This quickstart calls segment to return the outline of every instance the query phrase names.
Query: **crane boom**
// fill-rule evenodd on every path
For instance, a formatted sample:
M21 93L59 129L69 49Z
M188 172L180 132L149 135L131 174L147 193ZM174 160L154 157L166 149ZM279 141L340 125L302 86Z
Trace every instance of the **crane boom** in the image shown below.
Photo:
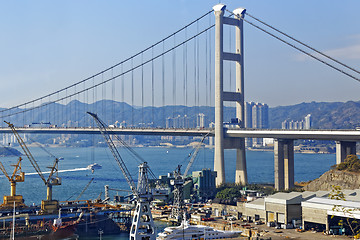
M36 161L29 150L26 145L22 139L19 135L14 126L14 125L8 122L4 121L6 123L7 123L10 128L15 136L21 147L25 153L29 160L40 177L44 182L46 185L46 180L41 171L41 170Z
M152 199L152 195L149 187L148 178L148 174L150 171L149 167L146 162L141 163L139 166L138 184L137 188L128 170L115 145L107 128L105 123L99 119L97 115L93 113L86 112L93 117L97 124L101 133L105 139L112 153L120 168L130 187L132 192L135 197L136 205L135 209L132 223L130 231L130 240L141 240L145 239L150 240L156 240L156 235L155 228L150 207L150 203Z
M5 169L5 168L1 162L0 163L0 169L3 173L8 179L10 182L11 180L11 179L6 170Z
M83 194L92 182L94 179L93 177L87 184L81 192L74 201L77 201Z
M209 134L206 134L199 143L194 152L195 153L193 153L191 158L183 175L183 179L184 178L187 176L188 172L190 169L199 151L202 144L208 135Z
M92 113L90 112L86 112L93 117L98 126L101 133L105 139L107 144L110 149L122 172L128 184L129 184L130 188L134 195L138 196L139 194L136 188L136 186L132 178L130 173L127 168L123 160L110 136L109 132L105 124L102 120L98 118L97 114Z

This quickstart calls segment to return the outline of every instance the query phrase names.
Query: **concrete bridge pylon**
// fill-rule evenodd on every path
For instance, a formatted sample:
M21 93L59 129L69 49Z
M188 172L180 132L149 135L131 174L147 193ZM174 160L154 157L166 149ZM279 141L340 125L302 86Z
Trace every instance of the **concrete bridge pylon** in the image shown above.
M233 12L235 17L225 17L224 14L226 6L222 4L218 4L213 7L215 15L215 140L214 163L214 169L217 173L216 186L225 183L224 149L236 149L236 170L235 183L242 184L247 184L246 156L245 151L245 138L224 138L223 117L223 107L224 101L236 102L236 117L240 128L244 128L244 123L245 119L244 114L244 59L243 36L243 19L246 10L242 8L235 9ZM223 61L231 61L236 63L236 90L232 92L224 92L223 87ZM226 24L236 27L235 53L223 52L223 25Z

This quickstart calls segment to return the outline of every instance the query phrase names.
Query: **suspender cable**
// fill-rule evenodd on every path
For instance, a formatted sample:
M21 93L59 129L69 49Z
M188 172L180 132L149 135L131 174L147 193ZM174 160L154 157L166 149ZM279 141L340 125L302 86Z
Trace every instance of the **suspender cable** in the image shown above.
M131 113L132 111L131 118L131 124L133 129L134 125L134 74L133 63L133 59L131 59L131 69L132 67L131 76Z
M121 66L121 113L120 118L121 116L121 121L122 121L126 120L123 118L125 118L124 111L124 103L125 105L124 100L124 79L123 64Z
M116 85L115 80L112 80L112 105L111 103L112 107L112 124L115 124L115 102L116 104L115 97L115 89ZM114 77L113 68L112 68L111 72L111 76L112 78Z
M198 112L197 111L197 95L196 97L197 91L197 84L196 82L197 70L196 51L196 45L197 47L196 41L196 37L194 40L194 64L193 62L194 70L194 107L195 121L194 123L196 128L196 120L197 116L196 116Z
M151 87L152 91L151 95L152 101L152 126L155 127L154 120L154 60L151 61ZM152 47L152 58L153 60L154 54L154 50Z
M184 73L185 91L185 111L184 122L187 118L188 112L187 114L188 104L188 59L187 52L188 54L187 47L187 43L184 44L185 50L185 69ZM187 29L185 29L185 39L187 39ZM185 126L188 129L187 122L185 122Z
M74 105L73 103L74 107L73 105L74 110L74 114L70 116L74 116L75 117L74 122L75 125L73 126L76 127L79 125L75 123L78 123L78 112L76 107L77 105L77 101L75 100L78 100L79 94L77 94L76 87L75 85L74 87L74 94L76 94L75 98L74 99Z
M232 89L232 66L233 62L232 61L228 61L229 67L229 90L231 93ZM231 42L232 38L232 31L233 27L229 28L229 52L232 52L232 40Z
M164 55L162 55L162 98L163 114L164 128L166 127L165 112L165 62ZM165 43L163 42L163 53L165 50L165 45L164 45Z
M183 126L185 129L186 113L187 104L186 99L186 66L186 42L183 46L183 64L182 68L183 76L183 96L184 110L183 108L184 126Z
M208 33L206 31L205 38L205 103L207 107L208 105L208 93L207 95L208 87L208 60L207 62L208 56L208 44L207 37Z
M200 113L200 80L200 71L199 54L199 37L197 37L196 40L196 46L197 44L196 51L196 62L197 74L196 78L197 88L197 112ZM199 24L197 21L197 33L199 33Z
M212 69L211 71L212 67L212 36L211 38L212 34L211 27L209 30L209 63L210 69L209 73L210 77L209 75L210 81L209 91L210 97L210 107L212 103ZM211 17L209 17L209 25L212 26L211 21Z
M144 121L144 73L143 75L144 68L143 70L144 65L142 65L141 68L141 102L142 106L141 110L142 124L146 123ZM143 53L141 56L141 61L143 64Z
M154 61L155 60L151 60L151 117L152 127L156 127L155 126L154 120L155 122L154 115L154 109L155 105L154 98ZM154 57L154 48L151 48L151 58L153 59Z
M176 100L176 49L173 49L173 54L172 58L173 58L172 64L173 74L173 114L172 114L174 119L175 117ZM174 48L176 45L176 35L174 35ZM176 127L178 126L173 126Z
M89 91L84 91L84 111L83 111L84 113L88 111L88 109L87 109L89 105L88 96L88 92ZM87 118L84 118L83 125L83 127L86 127L86 121L85 119ZM84 81L83 88L85 90L86 86L85 82Z

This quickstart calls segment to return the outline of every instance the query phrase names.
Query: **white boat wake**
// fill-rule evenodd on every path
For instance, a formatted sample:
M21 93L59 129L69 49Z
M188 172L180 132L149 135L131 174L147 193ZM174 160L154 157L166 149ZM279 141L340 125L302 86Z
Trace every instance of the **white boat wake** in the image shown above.
M78 168L63 170L58 170L59 174L61 172L70 172L83 171L90 170L90 169L86 167L87 168ZM36 173L25 173L25 175L36 175L39 173L34 172ZM45 172L42 172L43 174L47 174L51 172L49 171Z

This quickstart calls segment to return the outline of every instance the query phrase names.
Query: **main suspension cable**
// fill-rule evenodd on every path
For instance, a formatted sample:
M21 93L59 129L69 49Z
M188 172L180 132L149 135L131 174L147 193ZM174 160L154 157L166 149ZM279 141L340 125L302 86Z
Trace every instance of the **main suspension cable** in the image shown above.
M270 32L251 22L240 16L242 20L256 28L262 31L278 40L295 49L324 64L343 74L360 82L360 79L343 70L323 60L304 50L292 44Z
M274 27L255 17L246 12L245 14L248 16L261 23L277 32L283 35L300 44L306 47L323 56L345 67L359 74L360 74L360 71L357 70L341 62L326 54L308 45L283 32Z

